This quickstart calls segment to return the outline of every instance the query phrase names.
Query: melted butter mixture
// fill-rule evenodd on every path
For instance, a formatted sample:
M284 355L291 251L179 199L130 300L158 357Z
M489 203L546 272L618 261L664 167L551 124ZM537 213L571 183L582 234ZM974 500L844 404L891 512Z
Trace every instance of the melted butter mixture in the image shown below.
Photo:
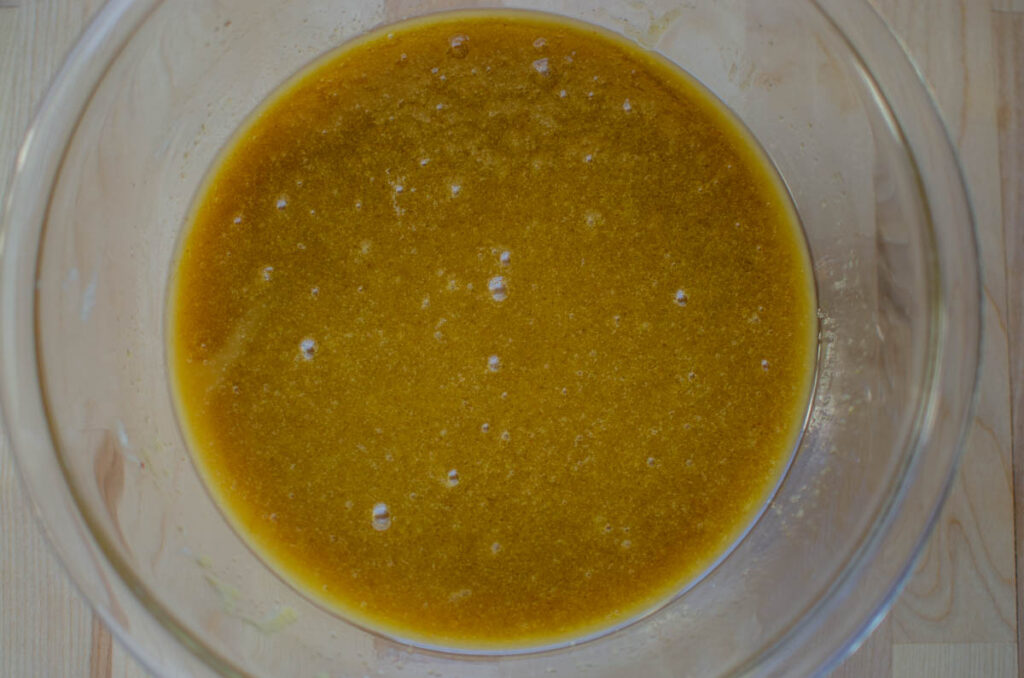
M454 647L506 648L564 641L624 622L681 589L723 555L764 507L788 462L804 415L816 352L813 287L804 243L788 198L765 158L726 109L686 76L646 51L585 25L532 13L473 12L443 15L389 27L329 54L272 95L229 144L196 201L177 264L170 299L170 358L181 417L200 470L237 529L268 562L303 591L362 623L411 640Z

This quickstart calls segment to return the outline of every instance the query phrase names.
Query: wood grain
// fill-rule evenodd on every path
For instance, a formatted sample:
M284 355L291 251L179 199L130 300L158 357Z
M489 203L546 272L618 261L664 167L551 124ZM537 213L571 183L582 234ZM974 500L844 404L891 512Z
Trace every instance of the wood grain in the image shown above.
M102 626L76 592L47 546L30 513L28 502L24 497L5 441L0 456L0 676L15 678L94 676L108 678L111 655L122 651L113 648L109 632ZM54 73L90 17L101 3L97 0L48 1L44 2L22 2L15 6L0 7L0 186L7 187L14 154L34 111ZM145 676L145 672L137 669L122 676Z
M995 105L995 71L991 43L991 6L984 0L877 0L878 7L908 48L935 97L959 154L974 207L977 234L982 258L984 299L983 360L977 413L957 480L934 535L893 612L893 643L979 642L1014 641L1016 632L1012 483L1009 408L1008 340L1006 332L1006 290Z
M110 678L112 673L112 638L110 633L101 622L98 617L94 615L91 624L91 632L89 678Z
M976 0L877 0L876 6L904 42L931 89L959 153L972 199L983 266L984 314L983 362L977 414L954 489L935 532L905 591L891 613L891 676L1014 676L1019 671L1014 536L1013 440L1010 419L1010 346L1019 346L1007 332L1008 308L1019 315L1020 266L1007 268L1005 238L1021 233L1019 205L1007 203L1004 196L1019 178L1019 168L998 162L1000 148L1006 149L1005 129L996 125L997 100L1006 106L1005 69L997 72L996 63L1013 57L994 53L992 34L1011 0L995 0L999 6ZM1007 270L1017 275L1008 286Z
M881 677L892 675L892 632L890 619L886 617L878 626L872 634L866 638L857 651L833 671L832 678L856 678Z
M1022 598L1014 584L1024 578L1024 501L1018 500L1016 525L1013 498L1024 495L1024 213L1024 0L871 0L901 38L929 84L959 152L973 200L984 267L985 327L982 376L977 415L960 473L936 531L909 584L889 617L835 673L844 678L867 676L1012 676L1024 662L1024 636L1017 620ZM0 450L0 676L132 678L147 675L114 641L73 590L35 527L5 448ZM0 1L0 186L6 186L14 154L31 114L67 49L101 1L97 0Z
M892 675L907 678L964 678L971 677L984 678L1016 675L1016 647L1014 643L976 643L958 644L941 643L937 644L905 644L893 646L893 656Z
M999 159L1003 180L1002 201L1006 262L1008 274L1007 298L1011 385L1011 408L1014 478L1016 555L1017 597L1016 601L1018 621L1024 611L1024 497L1024 2L1004 0L992 15L993 42L998 75L997 124L1001 141ZM1024 668L1024 624L1017 623L1017 665Z

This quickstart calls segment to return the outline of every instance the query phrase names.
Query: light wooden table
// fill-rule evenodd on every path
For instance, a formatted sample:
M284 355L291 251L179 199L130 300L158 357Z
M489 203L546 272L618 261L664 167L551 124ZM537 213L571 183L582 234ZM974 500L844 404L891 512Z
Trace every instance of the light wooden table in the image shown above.
M1015 494L1024 506L1024 0L872 0L902 39L930 85L960 154L975 207L984 271L985 326L980 401L965 458L949 502L911 581L886 620L836 674L845 677L998 677L1018 675L1024 643L1017 621L1022 592L1015 585L1024 568L1015 544L1024 545L1024 515L1015 523ZM0 678L145 676L145 672L117 645L73 589L37 530L6 449L0 449ZM0 0L0 188L7 185L16 147L49 80L100 0Z

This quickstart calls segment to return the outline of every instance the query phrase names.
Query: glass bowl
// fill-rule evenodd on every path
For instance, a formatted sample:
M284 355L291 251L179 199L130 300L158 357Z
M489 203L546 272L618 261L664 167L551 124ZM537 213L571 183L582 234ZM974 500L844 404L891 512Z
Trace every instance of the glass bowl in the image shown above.
M315 56L376 25L423 13L491 2L447 0L113 0L100 12L62 68L24 142L6 205L0 274L0 364L4 418L25 484L50 541L79 588L125 646L158 675L423 676L684 676L810 674L835 666L880 619L908 574L951 484L973 398L979 343L978 265L968 200L951 144L925 88L884 21L862 0L608 0L515 0L508 5L567 14L620 32L687 69L737 113L772 157L792 194L808 237L818 289L820 342L816 389L802 442L775 499L747 537L701 582L640 622L593 641L545 653L473 657L419 650L361 630L294 591L252 554L214 505L193 468L173 411L164 346L166 282L186 209L213 157L239 123L274 88Z

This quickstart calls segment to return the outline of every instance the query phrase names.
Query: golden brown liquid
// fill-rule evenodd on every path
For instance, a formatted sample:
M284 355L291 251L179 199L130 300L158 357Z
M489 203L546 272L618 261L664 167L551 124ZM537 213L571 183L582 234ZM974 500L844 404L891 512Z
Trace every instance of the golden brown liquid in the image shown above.
M170 346L179 407L200 470L240 533L291 582L349 617L411 640L467 648L505 648L563 641L622 622L678 591L724 553L762 508L784 469L802 424L815 352L812 282L799 228L780 183L738 123L700 87L653 55L584 25L532 13L454 13L389 27L319 60L271 97L228 146L195 204L172 283Z

